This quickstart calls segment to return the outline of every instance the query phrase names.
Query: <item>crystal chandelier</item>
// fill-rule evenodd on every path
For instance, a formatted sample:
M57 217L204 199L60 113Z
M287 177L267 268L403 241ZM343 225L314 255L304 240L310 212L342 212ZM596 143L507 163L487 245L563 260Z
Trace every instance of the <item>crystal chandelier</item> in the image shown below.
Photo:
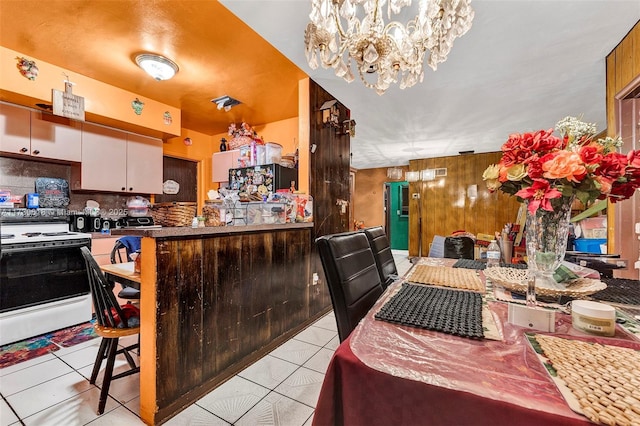
M311 22L307 26L305 33L305 54L310 67L316 70L319 62L324 68L333 67L336 75L350 82L355 79L350 66L353 58L358 73L365 86L374 89L380 96L394 83L398 82L401 89L413 86L424 77L423 66L426 50L430 50L428 65L435 71L438 63L445 62L455 39L463 35L470 29L474 14L469 0L418 0L418 14L405 25L391 20L393 15L398 15L405 6L411 6L412 0L312 0ZM390 23L385 25L383 8Z

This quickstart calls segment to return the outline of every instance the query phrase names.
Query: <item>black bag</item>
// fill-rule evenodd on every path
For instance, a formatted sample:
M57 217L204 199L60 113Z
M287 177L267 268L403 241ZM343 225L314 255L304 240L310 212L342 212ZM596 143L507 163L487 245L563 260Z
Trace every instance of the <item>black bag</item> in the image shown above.
M474 259L474 242L472 238L468 237L461 236L459 237L446 237L444 244L444 257L448 258L461 259L459 258L468 259Z

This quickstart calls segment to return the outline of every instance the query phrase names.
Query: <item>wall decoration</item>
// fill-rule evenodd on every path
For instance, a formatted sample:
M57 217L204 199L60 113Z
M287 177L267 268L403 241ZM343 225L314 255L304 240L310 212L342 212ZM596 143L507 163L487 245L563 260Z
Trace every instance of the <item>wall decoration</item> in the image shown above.
M39 70L35 62L27 59L23 57L16 57L17 63L17 67L20 71L21 75L28 79L33 81L37 78Z
M180 184L177 182L173 180L166 180L163 184L163 194L167 194L174 195L179 193L180 188Z
M144 107L144 102L141 101L137 98L131 102L131 105L136 115L141 115Z
M193 143L191 138L189 137L185 137L183 141L184 145L189 146L193 145L191 144Z
M169 111L165 111L164 116L163 114L164 124L167 125L171 125L172 123L172 117Z

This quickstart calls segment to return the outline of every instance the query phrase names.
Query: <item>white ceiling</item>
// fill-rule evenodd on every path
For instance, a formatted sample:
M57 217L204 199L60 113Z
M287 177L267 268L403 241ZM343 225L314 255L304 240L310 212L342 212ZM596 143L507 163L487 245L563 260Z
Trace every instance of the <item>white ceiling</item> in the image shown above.
M405 90L393 87L381 96L363 86L359 80L349 84L334 75L332 70L311 70L304 57L303 35L310 10L310 0L220 0L223 4L352 111L350 116L357 121L356 137L351 139L353 157L352 167L369 168L408 164L410 159L456 155L460 151L473 150L477 153L497 151L510 133L550 128L567 115L582 116L585 121L597 123L599 131L606 129L605 92L605 58L640 18L640 0L575 0L553 1L529 0L477 0L472 3L476 15L471 30L456 42L447 61L439 65L436 72L425 66L425 81Z

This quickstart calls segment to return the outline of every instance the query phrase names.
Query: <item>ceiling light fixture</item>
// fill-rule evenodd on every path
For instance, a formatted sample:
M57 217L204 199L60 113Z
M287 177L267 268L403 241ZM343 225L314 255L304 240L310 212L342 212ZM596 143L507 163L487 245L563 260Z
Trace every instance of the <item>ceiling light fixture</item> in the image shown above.
M391 20L393 15L398 15L405 6L411 6L412 0L312 0L312 10L309 16L311 21L307 26L304 37L306 58L310 67L316 69L319 61L324 68L333 67L336 75L350 82L355 79L351 69L351 60L355 61L357 71L366 87L374 89L380 96L394 83L399 83L401 89L413 86L424 77L423 64L427 48L430 52L427 64L435 71L438 63L445 62L455 39L463 35L470 29L474 15L469 0L419 0L417 16L405 25ZM386 4L386 18L391 21L385 25L382 10ZM373 83L364 74L378 75Z
M225 96L219 97L211 100L211 102L218 104L217 105L217 109L220 110L225 109L223 110L227 112L230 111L232 107L241 104L241 102L237 100L226 95Z
M138 65L141 68L155 79L159 81L170 79L178 72L179 68L177 64L168 58L159 55L148 53L140 54L135 57L135 61Z

